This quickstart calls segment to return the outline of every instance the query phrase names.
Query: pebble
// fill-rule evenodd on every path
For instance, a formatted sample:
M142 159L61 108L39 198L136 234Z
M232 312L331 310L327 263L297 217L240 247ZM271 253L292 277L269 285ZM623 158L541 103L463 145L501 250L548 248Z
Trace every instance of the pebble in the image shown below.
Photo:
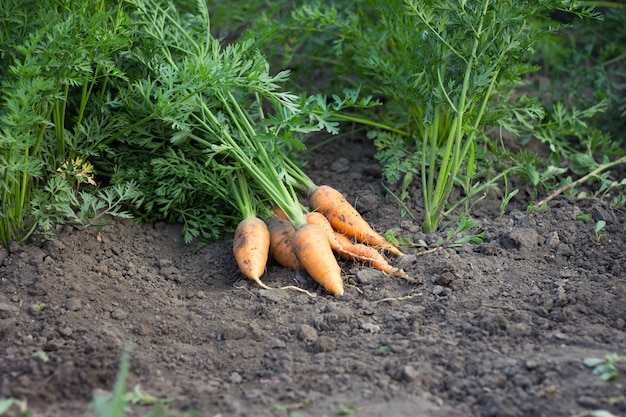
M268 348L273 349L282 349L286 347L286 343L282 340L278 338L273 338L268 340Z
M311 326L307 324L302 324L299 329L297 336L299 340L309 344L318 340L318 334L316 330Z
M440 285L434 285L432 289L432 294L435 295L444 295L445 289L446 288Z
M545 242L545 246L552 249L556 247L560 244L560 241L558 233L555 230L547 235Z
M507 249L517 249L521 251L531 251L536 250L538 246L539 236L536 230L529 228L514 228L503 235L501 241L501 245Z
M399 381L409 381L407 382L415 381L419 375L417 371L413 366L409 365L401 365L396 371L393 376L393 378Z
M373 269L361 269L355 274L356 280L357 282L364 285L369 284L370 284L380 277L380 273L377 271Z
M72 330L69 326L62 327L64 328L59 329L59 334L64 337L68 337L72 335L73 331Z
M42 311L42 309L40 305L35 303L36 304L33 304L29 305L27 310L30 315L35 316L39 315Z
M316 342L313 346L313 350L315 353L330 352L336 350L337 345L335 339L328 336L323 335L318 338Z
M395 264L397 268L406 270L411 266L417 262L417 256L415 255L406 255L401 257L400 257Z
M68 311L77 311L81 309L82 307L82 300L79 298L69 298L66 302L65 306Z
M233 384L240 384L243 380L242 376L237 372L232 372L229 378L229 382Z
M117 308L119 309L116 309L111 312L111 316L112 318L117 320L121 320L125 319L128 315L128 312L124 311L126 310L121 309Z
M365 322L360 325L361 328L366 331L370 333L376 333L380 332L381 328L379 325L369 322Z
M228 327L224 328L218 335L217 340L237 340L245 338L247 335L247 330L240 326L235 325Z
M602 408L602 404L597 399L587 396L582 396L577 399L577 403L582 406L586 408L593 409L598 409Z

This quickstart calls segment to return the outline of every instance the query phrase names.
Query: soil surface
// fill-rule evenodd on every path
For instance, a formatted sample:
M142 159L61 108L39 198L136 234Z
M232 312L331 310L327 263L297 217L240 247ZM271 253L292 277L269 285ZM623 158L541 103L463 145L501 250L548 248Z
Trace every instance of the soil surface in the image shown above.
M564 196L551 201L548 212L525 213L531 198L522 189L499 219L500 200L487 198L475 216L478 224L472 232L484 234L484 244L449 247L427 253L420 247L403 247L408 256L389 259L419 282L413 283L384 275L364 265L341 261L347 293L339 299L324 292L303 272L290 271L270 262L263 282L272 286L295 285L317 293L315 299L295 291L263 290L239 273L227 238L199 249L183 243L180 226L116 220L96 237L91 230L61 227L56 240L0 249L0 398L24 399L36 416L94 416L89 408L94 394L112 390L125 344L133 342L129 391L138 384L143 392L169 402L169 410L183 416L193 409L203 416L330 416L344 413L356 416L552 416L584 416L601 408L617 416L626 415L626 365L619 363L620 378L605 383L582 360L611 353L626 355L626 244L623 229L624 211L613 211L598 201L576 201ZM392 228L396 236L433 243L447 233L424 235L420 227L419 197L407 202L417 219L400 216L400 206L381 184L381 171L369 142L346 138L321 149L306 169L316 183L328 183L343 191L375 228L383 232ZM606 220L605 238L595 243L593 227L597 220ZM151 409L134 404L127 415L140 416ZM583 212L594 217L588 223L576 218Z

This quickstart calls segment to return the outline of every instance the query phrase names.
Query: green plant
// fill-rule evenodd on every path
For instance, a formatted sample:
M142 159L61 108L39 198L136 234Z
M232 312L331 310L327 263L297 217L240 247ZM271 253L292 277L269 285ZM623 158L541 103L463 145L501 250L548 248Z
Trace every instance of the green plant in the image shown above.
M619 377L618 366L620 362L626 361L626 356L620 356L614 353L606 353L603 358L593 357L585 358L583 362L587 367L593 368L593 374L599 376L604 381L614 380Z
M129 49L131 40L124 15L119 7L109 7L109 2L98 0L83 1L65 0L49 3L27 0L9 0L4 2L0 11L3 16L0 34L0 53L2 57L0 73L2 113L0 118L0 242L6 247L11 240L24 241L35 229L34 225L39 219L31 217L30 203L35 191L60 169L65 172L69 160L86 162L106 150L102 141L123 123L118 120L111 124L103 124L103 114L113 101L109 87L112 79L126 80L125 76L118 66L119 56ZM93 181L89 173L81 179Z
M46 352L42 351L43 350L39 350L35 352L34 352L32 356L39 359L43 362L48 362L50 359Z
M140 404L146 406L150 406L151 410L141 416L143 417L176 417L181 415L171 413L165 405L171 401L170 399L160 400L155 397L141 391L140 386L136 385L132 391L127 391L127 384L130 373L130 361L132 350L132 345L128 344L125 348L122 355L118 371L111 396L107 398L97 395L93 396L92 405L95 417L124 417L133 404ZM192 410L185 414L188 417L201 417L198 413Z
M568 180L566 184L556 189L552 193L535 205L540 207L545 205L555 197L573 188L592 181L599 181L600 185L594 195L595 198L605 198L610 195L611 191L619 190L626 185L626 180L623 179L619 182L612 179L610 169L615 166L626 163L626 155L612 161L605 155L602 159L602 163L598 163L592 155L579 153L572 156L573 168L576 172L586 172L586 174L574 181ZM619 194L612 199L611 203L616 207L622 207L626 200L623 194Z
M34 417L33 413L28 409L26 401L14 399L15 398L0 398L0 417L8 413L15 405L19 410L19 412L22 417Z
M622 120L626 113L626 102L623 83L618 82L626 75L624 64L626 57L626 17L623 4L616 2L597 2L587 1L583 3L597 8L601 19L584 20L572 25L567 29L550 35L538 47L539 52L537 56L542 60L542 71L547 77L548 84L542 89L554 100L566 102L575 107L588 108L601 101L606 111L595 120L596 126L602 126L602 130L609 133L617 143L625 144L622 132Z
M487 0L470 3L452 0L441 2L419 2L410 0L386 2L372 0L357 3L336 1L329 7L318 2L311 2L294 10L288 22L262 23L258 31L261 45L281 45L279 33L287 33L280 58L294 65L305 57L312 66L319 61L333 80L332 85L359 83L364 93L384 97L384 109L349 117L350 121L376 127L368 133L375 142L386 179L391 182L402 181L402 195L407 195L407 183L420 176L424 210L424 231L435 231L445 218L463 204L463 213L468 213L473 204L507 175L520 174L527 168L536 185L565 171L560 167L549 167L541 177L536 167L536 160L523 166L509 156L510 166L499 162L501 152L490 135L494 126L518 134L542 120L546 112L539 101L523 94L513 98L522 84L522 77L535 70L526 58L543 35L562 25L550 25L548 14L559 9L579 16L595 16L591 9L576 2L547 1L543 2L496 2ZM454 188L460 188L463 198L451 202ZM504 196L503 207L511 200L512 193ZM275 49L267 46L271 56Z
M336 132L336 122L328 121L328 115L347 107L364 107L376 105L367 99L359 99L357 90L348 91L343 98L336 96L329 102L319 96L296 95L282 89L289 75L288 70L271 74L268 63L251 40L243 40L224 45L210 33L210 23L207 5L201 4L196 14L180 14L169 1L130 0L125 3L130 17L137 26L137 36L141 41L135 53L128 56L127 63L143 71L134 84L121 86L119 92L123 110L136 116L128 137L118 139L108 170L119 167L112 178L114 183L120 184L136 178L142 196L135 208L142 218L150 221L158 219L183 223L185 241L189 242L199 236L210 239L221 237L225 230L232 230L241 219L240 207L234 199L228 184L236 172L241 172L250 186L250 193L261 201L260 207L274 204L280 206L293 223L304 224L304 215L294 190L298 180L286 167L292 153L304 149L301 137L310 132L325 129L332 133Z
M67 180L59 175L50 178L45 186L34 190L31 205L32 214L36 221L32 228L38 227L41 234L48 239L54 236L54 225L65 224L83 227L95 227L98 235L102 228L109 224L108 216L123 218L132 218L131 213L125 210L124 204L132 204L141 198L135 182L130 181L125 183L101 189L94 193L86 191L76 191Z
M594 226L594 237L593 239L595 243L599 244L602 240L606 239L606 234L601 232L606 226L606 222L603 220L598 220Z
M469 218L469 217L464 216L459 219L459 222L457 228L449 230L445 237L442 237L436 240L435 244L430 245L421 239L415 243L405 238L397 239L392 230L390 230L385 234L385 238L390 242L396 245L409 245L424 248L429 248L428 251L433 251L442 249L446 247L458 247L467 244L482 244L484 241L484 236L481 234L464 234L476 226L476 221Z

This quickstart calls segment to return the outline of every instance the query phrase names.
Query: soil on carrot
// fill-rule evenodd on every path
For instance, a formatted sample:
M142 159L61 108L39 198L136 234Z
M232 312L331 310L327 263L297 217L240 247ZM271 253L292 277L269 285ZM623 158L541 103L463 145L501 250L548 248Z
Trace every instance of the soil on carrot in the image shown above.
M626 365L618 364L619 378L605 383L582 360L611 353L626 354L626 244L623 229L624 211L614 211L599 201L576 201L564 196L551 201L546 212L525 213L531 197L522 190L499 217L500 201L488 196L477 211L475 232L484 234L484 244L449 247L426 254L422 247L401 247L408 256L389 259L417 282L387 276L364 265L340 260L347 289L341 299L327 294L303 272L290 271L271 262L262 280L273 288L292 284L318 294L315 299L296 291L264 290L240 274L232 254L232 236L200 248L183 244L180 225L144 224L115 220L97 236L94 231L61 226L56 240L16 245L0 252L0 398L24 399L36 416L94 416L89 407L94 394L112 390L124 346L133 343L129 391L139 384L141 391L165 402L170 412L185 416L192 409L204 416L330 416L342 413L358 416L580 416L595 410L607 410L616 415L626 415ZM366 140L340 139L315 154L306 169L315 182L339 188L378 231L393 230L396 237L433 244L447 232L427 235L420 232L419 188L406 203L417 219L401 215L402 208L381 182L381 171ZM152 408L133 405L127 415L140 416ZM600 219L607 223L597 240L593 225ZM579 214L590 214L591 220L583 221Z

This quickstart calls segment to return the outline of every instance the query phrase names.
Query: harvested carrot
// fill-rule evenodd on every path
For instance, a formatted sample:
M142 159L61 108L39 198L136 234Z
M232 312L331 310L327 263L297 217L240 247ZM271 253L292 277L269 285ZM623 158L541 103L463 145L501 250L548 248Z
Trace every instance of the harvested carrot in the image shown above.
M328 291L333 294L339 296L343 295L344 291L340 268L328 241L327 237L323 230L318 226L313 224L304 224L298 228L292 241L294 252L311 277Z
M356 239L363 243L378 247L398 256L404 255L397 247L387 241L368 224L359 213L346 199L339 191L327 185L324 185L316 187L309 196L309 205L312 210L320 212L328 219L334 230L338 231Z
M235 233L233 247L234 256L241 272L247 277L251 279L264 288L269 289L266 285L261 282L260 278L263 274L265 270L268 258L270 245L270 233L267 226L264 221L254 216L249 216L240 222L237 227Z
M384 258L384 256L373 247L358 243L354 243L345 235L335 232L336 239L337 239L345 250L342 252L338 252L339 256L345 259L362 261L367 263L379 270L393 276L399 277L412 281L403 270L393 266Z
M272 213L273 211L274 215L280 218L285 220L289 220L287 216L281 208L276 206L272 208Z
M306 216L307 223L311 224L315 224L319 226L324 232L328 240L332 250L338 253L346 252L345 250L337 239L334 231L328 219L322 214L318 212L308 212Z
M295 233L295 229L289 221L275 215L267 218L265 222L269 230L270 236L270 244L269 253L280 265L295 270L303 268L302 264L293 251L292 240Z

